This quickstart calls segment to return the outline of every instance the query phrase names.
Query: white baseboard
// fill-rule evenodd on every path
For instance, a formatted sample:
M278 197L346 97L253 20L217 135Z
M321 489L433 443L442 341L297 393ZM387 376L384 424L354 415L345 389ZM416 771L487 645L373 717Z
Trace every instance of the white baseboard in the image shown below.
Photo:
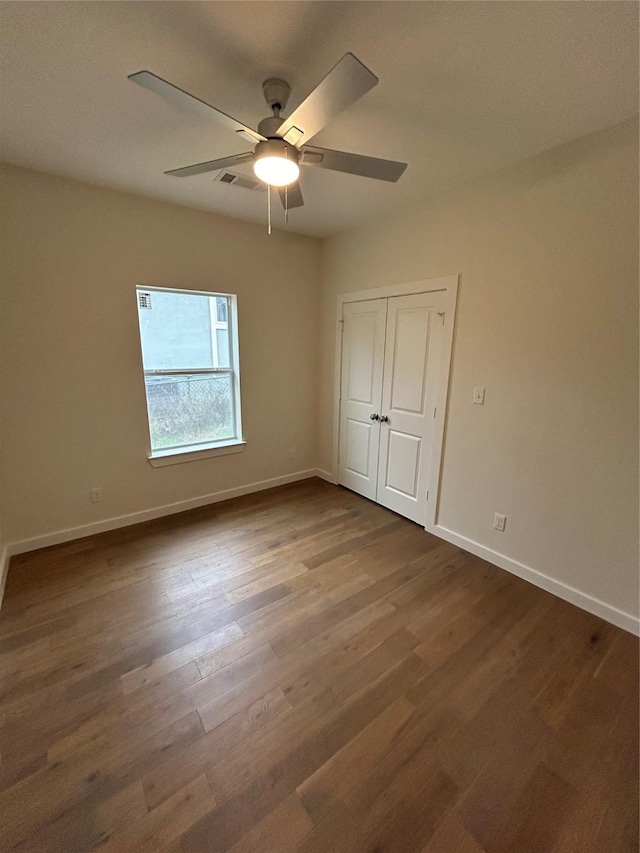
M640 635L640 619L544 574L530 567L439 525L433 525L426 528L428 532L453 544L551 593L560 598L585 610L635 635Z
M332 484L337 484L337 480L335 476L330 472L323 469L315 469L315 475L320 478Z
M198 497L145 510L47 534L9 544L6 548L7 556L19 554L93 535L136 524L249 494L314 477L318 474L315 468L278 477L252 483L242 486Z
M10 556L9 546L6 545L0 549L0 607L1 607L8 571Z

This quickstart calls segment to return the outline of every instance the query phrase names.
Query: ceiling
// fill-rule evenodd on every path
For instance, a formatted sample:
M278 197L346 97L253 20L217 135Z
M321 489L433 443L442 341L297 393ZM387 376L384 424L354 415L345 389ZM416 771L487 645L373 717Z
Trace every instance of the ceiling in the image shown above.
M190 114L127 80L127 74L147 68L253 127L269 112L261 93L261 81L270 76L284 77L291 86L290 112L347 50L353 52L381 79L379 85L330 123L312 142L318 145L407 162L409 167L397 185L307 167L300 175L306 206L290 213L290 230L323 237L428 198L454 185L631 117L638 109L638 4L631 2L271 2L206 2L4 2L0 4L1 156L5 161L253 221L266 222L266 195L215 182L211 174L181 180L163 175L164 170L247 150L247 144L216 124ZM274 226L285 227L279 203L274 210Z

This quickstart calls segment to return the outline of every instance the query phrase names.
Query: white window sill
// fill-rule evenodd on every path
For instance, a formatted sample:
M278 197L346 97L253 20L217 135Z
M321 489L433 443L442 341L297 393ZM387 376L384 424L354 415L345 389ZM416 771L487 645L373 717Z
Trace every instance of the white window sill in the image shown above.
M152 452L148 459L152 467L159 467L198 460L212 457L240 453L246 448L246 442L242 440L233 440L226 442L219 442L206 445L200 445L192 447L184 447Z

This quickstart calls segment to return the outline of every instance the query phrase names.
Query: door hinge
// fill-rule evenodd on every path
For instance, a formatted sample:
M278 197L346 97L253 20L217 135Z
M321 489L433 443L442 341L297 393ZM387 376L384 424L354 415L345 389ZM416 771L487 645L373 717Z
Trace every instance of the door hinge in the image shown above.
M427 490L426 495L426 499L428 502L429 498L429 490Z
M433 415L434 419L436 418L437 408L434 408Z

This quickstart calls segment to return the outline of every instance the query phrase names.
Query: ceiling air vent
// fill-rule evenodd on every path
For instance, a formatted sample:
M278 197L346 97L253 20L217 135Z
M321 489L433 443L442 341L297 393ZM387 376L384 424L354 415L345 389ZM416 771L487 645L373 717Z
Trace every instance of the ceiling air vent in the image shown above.
M223 170L216 176L215 180L219 182L254 191L264 192L267 186L260 181L247 175L243 175L229 171Z

